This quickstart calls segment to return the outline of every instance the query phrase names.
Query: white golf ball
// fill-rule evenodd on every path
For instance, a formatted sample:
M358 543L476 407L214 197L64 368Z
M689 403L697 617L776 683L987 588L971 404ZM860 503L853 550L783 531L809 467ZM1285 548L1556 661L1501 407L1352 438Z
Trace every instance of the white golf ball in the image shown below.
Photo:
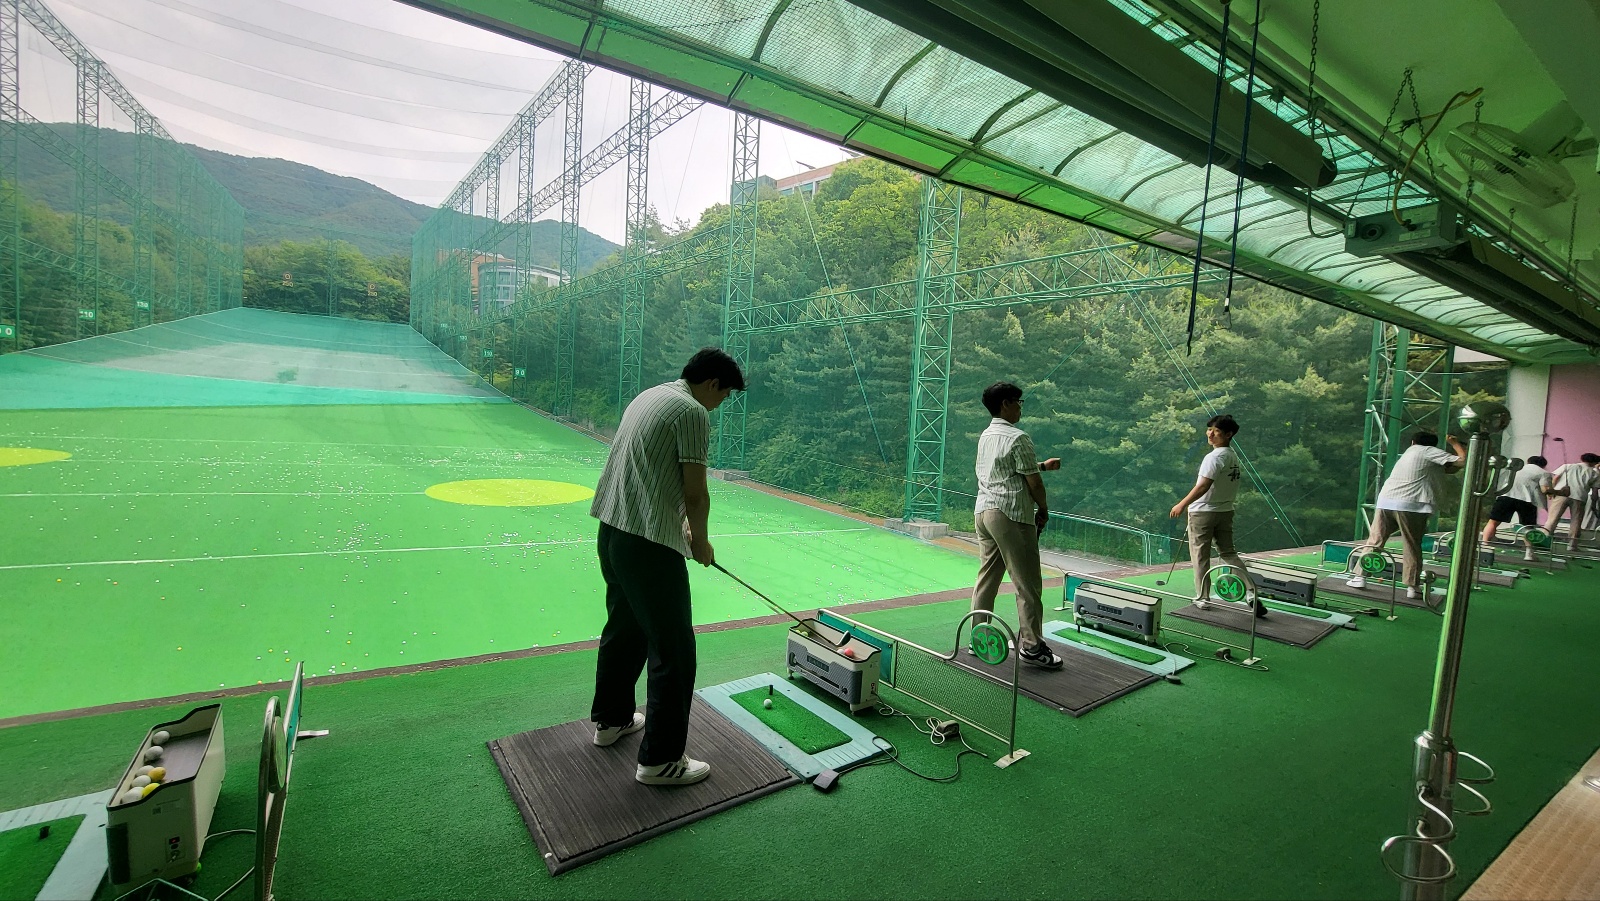
M148 765L141 766L136 772L136 775L143 776L148 776L155 767Z
M152 781L148 775L138 775L132 782L132 786L136 788L141 788L148 784Z
M165 751L160 745L153 745L144 750L144 761L153 761L159 759Z
M158 730L152 737L152 745L163 745L167 743L170 738L170 733L164 730Z
M142 789L138 788L127 790L121 798L121 802L125 804L140 800L143 796Z
M769 698L763 700L763 707L766 709L770 709L774 706L772 700Z

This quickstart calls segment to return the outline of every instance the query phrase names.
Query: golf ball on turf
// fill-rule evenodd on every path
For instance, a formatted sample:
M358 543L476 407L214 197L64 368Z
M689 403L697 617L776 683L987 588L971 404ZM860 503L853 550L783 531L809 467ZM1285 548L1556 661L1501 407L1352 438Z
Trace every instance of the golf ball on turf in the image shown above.
M159 730L152 737L152 743L155 745L164 745L170 738L170 733L164 730Z
M763 707L766 709L772 709L773 705L772 699L768 698L763 700Z
M144 751L144 757L145 761L153 761L159 759L165 751L160 745L153 745Z

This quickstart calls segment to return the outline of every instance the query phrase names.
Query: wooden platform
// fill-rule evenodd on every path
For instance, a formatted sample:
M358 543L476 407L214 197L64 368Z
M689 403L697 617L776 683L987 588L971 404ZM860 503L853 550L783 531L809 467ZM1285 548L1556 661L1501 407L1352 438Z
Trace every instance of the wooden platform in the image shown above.
M1462 901L1497 901L1515 899L1600 899L1600 791L1585 784L1585 779L1600 778L1600 753L1595 754L1526 827L1462 896Z

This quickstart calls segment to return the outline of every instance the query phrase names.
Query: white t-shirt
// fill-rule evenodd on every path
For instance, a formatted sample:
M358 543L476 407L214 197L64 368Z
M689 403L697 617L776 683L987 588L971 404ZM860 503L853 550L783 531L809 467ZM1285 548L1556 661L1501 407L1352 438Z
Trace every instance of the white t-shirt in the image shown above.
M1212 479L1212 483L1208 491L1193 502L1189 509L1195 512L1229 512L1234 511L1242 474L1236 455L1229 446L1216 447L1205 456L1199 470L1199 477Z
M692 556L684 531L687 521L681 464L686 463L704 464L708 463L710 425L708 412L694 397L686 381L681 379L642 391L625 409L596 489L590 514L615 528L679 551L686 557Z
M1577 462L1562 465L1555 470L1554 477L1555 488L1565 488L1572 499L1579 503L1585 502L1589 491L1596 483L1597 474L1593 467L1585 463Z
M1540 466L1529 463L1516 473L1511 485L1504 495L1515 500L1531 503L1542 509L1547 505L1543 489L1550 487L1552 480L1551 474Z
M1430 513L1434 511L1435 495L1434 479L1443 467L1459 460L1458 456L1440 448L1413 444L1401 455L1389 477L1382 486L1376 506L1380 509L1407 512Z
M1022 429L996 416L980 437L976 457L976 472L978 487L975 516L991 509L999 511L1014 522L1032 523L1036 506L1027 489L1025 476L1040 472L1031 439Z

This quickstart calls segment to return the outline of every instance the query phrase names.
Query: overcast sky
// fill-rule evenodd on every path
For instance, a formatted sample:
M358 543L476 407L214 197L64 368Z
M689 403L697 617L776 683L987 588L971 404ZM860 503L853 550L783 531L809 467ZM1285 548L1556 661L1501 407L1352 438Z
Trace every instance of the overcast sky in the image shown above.
M61 19L179 141L239 155L282 158L365 180L419 203L437 205L564 61L555 53L387 0L44 0ZM695 221L706 206L727 200L731 161L731 112L707 105L652 142L650 200L664 221ZM72 121L75 115L73 71L42 38L24 28L21 89L23 108L42 121ZM764 122L760 173L777 178L846 157L838 147ZM625 124L629 98L627 79L599 68L585 85L585 150ZM620 165L585 189L579 206L582 226L616 242L622 240L625 173ZM560 115L537 133L536 178L541 184L558 172L561 156ZM126 128L127 120L103 102L103 125Z

